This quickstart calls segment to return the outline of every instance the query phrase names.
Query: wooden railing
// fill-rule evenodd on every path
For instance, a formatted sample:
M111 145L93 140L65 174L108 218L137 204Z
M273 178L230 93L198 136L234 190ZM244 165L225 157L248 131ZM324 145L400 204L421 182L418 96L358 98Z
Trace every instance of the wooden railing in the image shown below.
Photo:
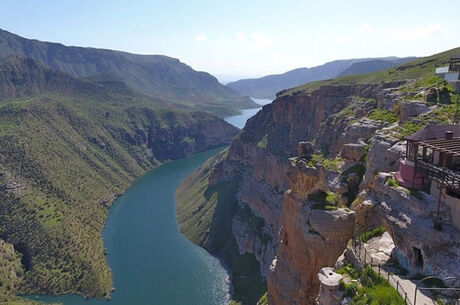
M415 170L424 176L437 181L446 185L448 188L456 190L460 189L460 174L446 168L437 166L419 159L415 164Z

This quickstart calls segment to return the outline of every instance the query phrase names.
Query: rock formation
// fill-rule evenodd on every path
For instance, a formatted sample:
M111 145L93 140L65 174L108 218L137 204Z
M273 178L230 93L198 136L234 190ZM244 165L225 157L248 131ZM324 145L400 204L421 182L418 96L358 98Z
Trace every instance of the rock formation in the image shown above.
M313 304L318 293L319 285L317 274L323 266L333 266L340 255L346 247L348 241L352 235L354 220L354 212L345 208L339 208L335 210L325 210L315 208L315 202L307 199L309 195L318 190L327 190L327 184L325 171L323 167L316 168L307 166L303 159L292 159L289 166L288 179L290 188L285 195L281 218L280 242L277 254L270 268L268 283L269 301L273 304L281 305L286 304Z

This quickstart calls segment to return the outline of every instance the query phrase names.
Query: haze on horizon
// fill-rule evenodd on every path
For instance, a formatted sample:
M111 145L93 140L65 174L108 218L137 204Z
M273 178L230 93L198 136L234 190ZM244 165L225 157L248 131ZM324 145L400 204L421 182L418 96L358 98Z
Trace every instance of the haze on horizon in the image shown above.
M370 1L271 1L255 0L250 2L239 0L222 2L209 0L195 1L172 0L167 2L142 0L137 2L117 0L109 2L84 0L76 2L64 1L22 1L4 0L0 5L0 28L28 38L61 43L76 46L106 48L141 54L160 54L178 58L195 69L209 72L221 78L251 77L284 72L294 68L315 66L337 59L392 56L425 56L460 46L460 1L402 1L390 0L378 3Z

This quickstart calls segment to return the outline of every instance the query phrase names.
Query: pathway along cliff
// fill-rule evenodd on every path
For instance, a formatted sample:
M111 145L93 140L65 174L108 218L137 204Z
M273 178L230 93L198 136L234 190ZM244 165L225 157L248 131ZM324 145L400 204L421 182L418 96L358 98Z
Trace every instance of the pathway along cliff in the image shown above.
M81 296L69 295L54 297L40 297L40 300L49 303L62 303L66 305L124 305L128 304L191 305L213 305L226 304L228 300L229 282L227 273L218 260L201 248L190 242L179 232L175 214L174 192L180 181L197 168L207 159L217 153L221 149L214 149L183 159L167 163L151 171L136 181L129 190L114 202L103 235L107 251L109 265L113 271L115 290L112 294L112 299L108 302L102 299L84 300Z
M187 240L179 231L175 211L174 191L183 179L221 149L214 149L183 159L167 163L151 171L136 181L127 192L114 202L103 235L107 252L109 265L113 271L115 289L109 302L102 299L84 299L80 295L41 296L38 300L48 303L61 303L65 305L106 305L143 304L180 305L185 304L194 305L216 305L228 303L230 287L228 274L219 261L203 249ZM243 110L241 114L225 119L238 128L243 128L246 120L255 114L260 108ZM272 101L256 99L257 103L264 105Z

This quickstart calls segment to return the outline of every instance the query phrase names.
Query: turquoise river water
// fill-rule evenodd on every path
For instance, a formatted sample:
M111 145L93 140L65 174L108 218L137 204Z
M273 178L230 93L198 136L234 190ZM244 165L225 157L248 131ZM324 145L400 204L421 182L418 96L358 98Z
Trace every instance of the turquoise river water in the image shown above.
M179 183L189 174L196 169L207 159L217 153L221 149L213 149L189 157L164 164L137 179L129 189L115 201L110 211L103 235L109 265L113 271L115 291L111 294L111 300L95 299L86 300L79 295L41 296L39 300L48 303L61 303L65 305L214 305L228 304L230 286L228 273L219 261L203 249L190 242L180 233L176 219L174 192ZM246 120L257 112L259 109L243 110L240 115L225 119L239 128L243 128ZM262 105L271 101L265 100L255 100Z

